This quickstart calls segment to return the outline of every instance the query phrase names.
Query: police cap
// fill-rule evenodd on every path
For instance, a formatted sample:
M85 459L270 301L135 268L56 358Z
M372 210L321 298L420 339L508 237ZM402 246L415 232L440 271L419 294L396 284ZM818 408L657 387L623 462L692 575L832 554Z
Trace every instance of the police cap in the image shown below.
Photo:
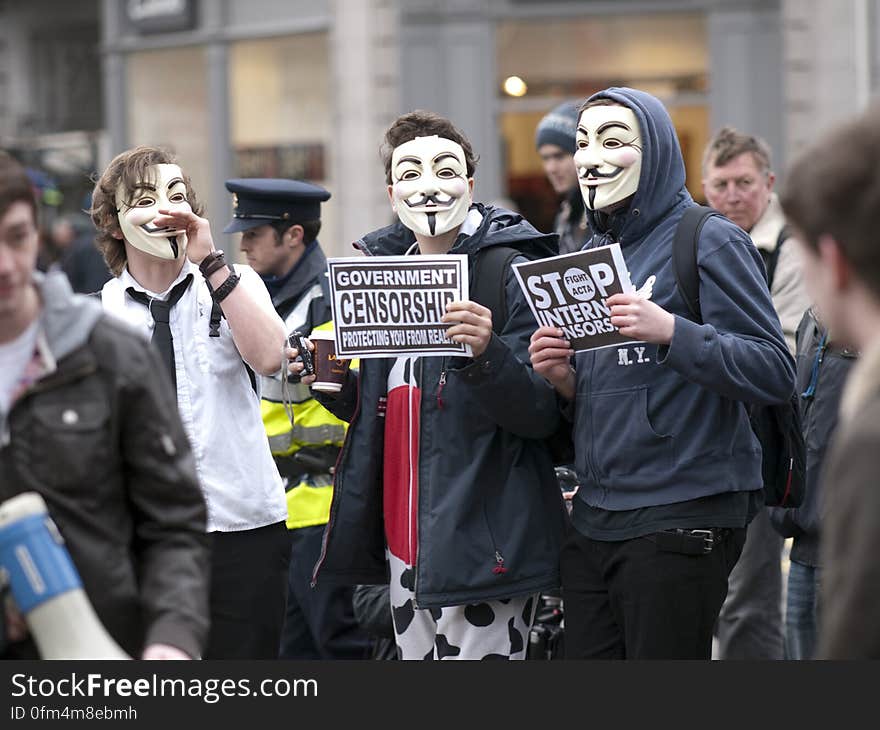
M320 203L330 199L330 192L319 186L300 181L275 178L240 178L227 180L224 185L233 195L233 220L224 228L224 233L242 232L261 225L281 221L289 221L290 225L320 219Z

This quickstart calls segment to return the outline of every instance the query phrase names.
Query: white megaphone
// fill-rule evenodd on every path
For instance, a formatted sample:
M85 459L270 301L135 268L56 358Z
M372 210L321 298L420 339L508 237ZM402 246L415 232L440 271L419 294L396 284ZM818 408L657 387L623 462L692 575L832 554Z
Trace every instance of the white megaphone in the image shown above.
M35 492L26 492L0 504L0 572L8 580L14 600L25 619L43 659L126 659L130 658L110 636L98 618L82 587L81 580L55 524L49 515L43 498Z

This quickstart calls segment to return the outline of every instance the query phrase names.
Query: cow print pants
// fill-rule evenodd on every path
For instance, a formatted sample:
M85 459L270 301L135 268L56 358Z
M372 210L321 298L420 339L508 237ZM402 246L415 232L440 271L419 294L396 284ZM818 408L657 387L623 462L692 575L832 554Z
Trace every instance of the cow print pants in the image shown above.
M413 568L389 553L390 575L390 597L393 615L396 641L400 658L406 660L433 660L454 659L477 660L487 659L516 660L525 658L529 632L534 620L538 596L525 596L431 609L414 609Z

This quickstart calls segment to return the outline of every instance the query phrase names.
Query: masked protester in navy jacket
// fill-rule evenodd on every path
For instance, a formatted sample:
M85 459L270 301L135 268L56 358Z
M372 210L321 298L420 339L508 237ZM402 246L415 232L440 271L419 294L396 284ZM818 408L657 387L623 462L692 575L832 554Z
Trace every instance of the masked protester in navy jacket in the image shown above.
M315 395L339 417L351 421L335 473L333 503L315 579L365 583L386 583L386 544L396 642L402 659L524 659L537 594L558 585L558 560L566 517L545 439L555 432L559 415L554 390L529 367L528 344L535 322L511 270L506 279L507 319L498 335L492 332L491 311L472 300L447 304L448 337L471 344L475 357L363 358L336 399L320 392ZM516 213L471 202L475 159L468 140L447 120L429 112L413 112L398 119L386 133L386 174L392 203L402 222L368 234L356 244L366 255L466 254L472 263L478 251L491 246L508 246L534 256L555 254L557 235L539 233ZM427 207L421 202L431 196L436 202ZM301 372L301 363L292 363L293 372Z
M760 255L745 232L723 217L711 217L701 231L697 255L703 323L693 321L675 283L671 248L677 225L685 209L694 204L684 185L685 170L675 131L666 109L656 98L637 90L613 87L588 98L579 117L575 162L593 236L586 248L619 242L637 292L608 297L613 323L633 344L578 353L572 364L572 350L558 328L542 327L533 334L530 350L535 371L543 374L570 403L575 429L576 466L581 483L573 505L573 530L562 552L561 565L566 621L566 656L570 658L710 658L713 626L727 591L727 578L742 549L747 524L763 502L760 446L750 427L745 404L783 403L794 390L794 366L765 282Z

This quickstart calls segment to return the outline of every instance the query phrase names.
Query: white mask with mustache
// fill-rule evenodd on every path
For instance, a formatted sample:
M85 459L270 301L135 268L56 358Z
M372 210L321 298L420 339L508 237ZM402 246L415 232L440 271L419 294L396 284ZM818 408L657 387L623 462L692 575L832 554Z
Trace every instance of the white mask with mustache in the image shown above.
M187 233L153 225L153 221L159 214L160 209L192 211L186 198L187 192L181 168L174 164L158 164L147 168L147 179L139 182L130 199L126 201L126 192L121 185L116 194L116 203L121 231L125 240L136 248L161 259L174 260L186 254Z
M415 138L396 147L392 154L390 195L392 206L403 224L415 233L428 237L436 237L456 228L465 220L472 201L471 182L468 178L464 151L459 144L448 139L435 135Z
M576 150L574 157L580 188L586 207L590 210L603 210L633 195L638 187L642 162L642 139L637 118L632 110L623 106L595 106L585 109L580 116L576 132Z

